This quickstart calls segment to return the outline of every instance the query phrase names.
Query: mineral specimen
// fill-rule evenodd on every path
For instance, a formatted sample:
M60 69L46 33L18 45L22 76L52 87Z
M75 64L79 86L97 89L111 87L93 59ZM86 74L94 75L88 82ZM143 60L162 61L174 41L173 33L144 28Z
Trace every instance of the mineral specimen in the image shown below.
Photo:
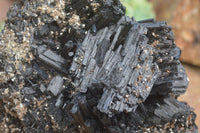
M147 45L148 39L145 35L147 29L141 26L134 22L130 22L126 20L126 17L122 17L118 24L99 30L95 36L90 33L88 33L85 39L74 57L74 60L70 69L72 74L76 76L74 83L74 87L79 88L79 91L84 93L87 92L87 88L89 85L91 89L103 89L103 93L101 98L99 100L97 107L101 112L107 113L111 115L111 112L130 112L134 111L137 107L137 105L144 101L148 97L152 87L159 74L159 69L157 65L153 61L153 48L151 45Z
M174 36L172 32L172 28L164 22L158 22L152 19L137 22L132 18L124 16L125 9L118 0L20 0L13 5L8 13L8 17L3 31L0 36L0 76L0 132L23 132L27 133L31 132L50 133L56 132L77 133L120 133L149 132L197 132L197 127L195 124L195 115L192 108L185 103L177 101L177 97L186 91L188 84L188 79L184 69L179 60L180 54L180 49L174 44Z
M147 37L149 38L149 44L152 44L155 50L154 57L155 62L158 64L160 71L161 69L161 74L157 81L154 84L154 86L152 92L153 92L165 95L169 93L170 93L177 96L184 93L186 90L188 86L188 79L184 69L179 60L181 52L179 48L175 46L174 40L174 36L171 30L172 29L170 26L166 25L166 22L157 22L154 20L148 20L146 21L141 21L139 22L140 24L148 29Z

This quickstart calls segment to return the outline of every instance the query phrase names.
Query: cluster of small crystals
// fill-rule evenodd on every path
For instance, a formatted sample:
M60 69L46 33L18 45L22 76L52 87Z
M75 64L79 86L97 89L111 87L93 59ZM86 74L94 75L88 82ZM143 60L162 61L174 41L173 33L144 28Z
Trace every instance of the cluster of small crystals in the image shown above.
M186 132L191 133L189 132L194 132L195 127L192 121L193 117L194 117L194 113L192 112L186 117L183 115L178 116L177 118L163 125L157 125L150 127L147 128L139 126L136 128L138 128L138 132L142 132L149 133L153 132L156 133L167 132L171 133L178 132ZM188 129L190 126L190 130Z
M18 3L13 5L10 9L7 22L1 35L0 46L0 53L2 57L2 64L0 64L0 68L4 70L0 70L0 84L8 82L10 80L17 83L16 90L11 87L2 88L2 101L0 101L5 110L0 111L13 117L7 116L3 117L3 122L1 122L0 127L1 127L0 132L21 132L20 126L9 124L13 119L12 117L17 120L24 121L25 114L29 112L33 114L41 115L38 113L43 112L44 119L50 119L51 125L47 123L44 130L48 131L52 127L55 131L60 128L53 115L51 117L46 113L48 109L48 104L45 97L41 102L40 98L37 98L31 95L30 99L26 98L22 100L21 90L24 90L25 80L22 73L26 71L28 65L30 65L35 58L31 50L31 45L37 45L34 41L35 33L37 29L49 24L49 23L56 22L60 29L59 33L50 30L49 38L56 38L64 33L66 29L66 24L73 28L78 29L81 25L81 21L79 15L76 14L76 12L70 12L66 14L65 9L66 4L70 4L70 1L64 0L33 0L29 1L25 0L21 0L23 3ZM25 104L26 102L33 105L31 111ZM95 4L92 9L97 10L98 6L99 5ZM45 21L44 17L47 14L49 18ZM51 79L51 73L49 79L50 80L43 81L48 83ZM36 107L39 107L40 111L36 109ZM22 81L18 82L19 78ZM29 100L33 98L32 102ZM41 111L43 108L45 112Z
M23 81L16 86L19 88L23 88L24 84L22 72L26 71L26 66L32 62L35 58L30 50L32 45L36 45L33 42L33 35L35 31L35 27L43 26L45 24L40 16L42 14L50 14L53 20L62 26L65 24L65 14L64 10L65 6L65 0L53 0L49 1L39 0L32 0L26 3L32 6L26 6L19 9L15 6L11 7L10 12L17 14L8 16L9 23L6 24L3 31L1 35L0 46L0 52L3 57L3 64L0 65L4 70L0 70L0 84L5 83L10 80L13 81L20 78ZM5 106L2 105L5 110L1 112L10 115L18 120L19 119L23 122L24 115L27 113L27 109L24 103L27 99L26 98L24 102L21 98L21 95L18 89L14 91L10 88L7 88L1 93L3 96L2 102ZM14 121L9 116L5 116L2 121L0 125L0 131L5 132L19 132L22 130L17 126L12 124L10 125L10 121ZM54 119L52 118L50 123L54 123L53 128L58 128L58 127ZM52 2L56 3L55 7L51 7L47 6ZM37 18L37 23L33 23L31 19ZM36 97L34 106L35 105L40 102ZM26 9L28 11L22 12ZM41 5L39 6L33 6L35 5ZM27 19L23 17L29 17ZM48 128L48 124L47 126L46 128Z
M92 8L95 13L100 6L100 4L96 2L92 3L91 4Z
M7 19L13 23L16 23L12 21L20 21L21 23L28 24L23 27L23 29L19 29L21 28L19 24L17 26L13 27L9 25L5 25L5 27L1 36L1 49L0 49L5 57L4 60L4 66L1 67L6 69L5 71L1 71L0 82L3 83L11 79L11 80L15 81L16 74L20 75L22 71L26 71L26 68L25 63L30 63L34 58L34 57L30 51L30 45L34 45L32 41L34 32L35 32L35 27L40 27L45 25L45 23L42 17L42 14L49 14L49 16L54 20L52 21L56 21L60 28L62 29L60 35L62 35L62 34L65 30L64 26L67 24L76 27L80 26L80 19L78 15L74 14L69 14L67 15L73 16L67 21L65 21L66 17L66 14L64 10L65 8L65 0L48 0L50 1L39 0L37 1L33 0L28 2L26 1L25 3L30 6L22 7L22 9L21 10L15 11L16 12L15 16L7 17L9 18ZM15 6L12 6L10 12L14 12L15 8ZM33 23L32 19L35 19L33 18L37 18L37 23ZM18 12L22 18L16 16ZM27 17L29 18L24 20L23 15ZM53 3L55 3L55 6L49 6ZM20 39L21 35L23 36L21 41ZM55 34L52 30L50 33ZM35 5L41 5L39 6L33 6ZM19 36L19 33L16 32L21 32ZM22 10L27 10L25 11Z
M71 18L68 20L69 24L70 25L77 29L78 29L78 28L81 24L80 17L78 15L74 14L73 14Z
M0 124L0 132L11 133L20 132L21 130L20 128L15 125L11 124L12 125L8 124L11 120L12 121L9 115L13 117L15 119L23 120L24 115L27 113L27 109L24 103L22 103L22 100L19 92L13 92L11 93L8 88L3 91L5 92L2 92L2 95L5 97L2 99L2 103L4 104L4 108L6 110L1 110L1 113L5 113L6 111L6 115L3 118ZM2 105L0 104L2 107L3 105Z
M61 29L59 33L54 33L54 31L50 31L50 36L57 38L58 38L58 35L63 35L63 34L66 30L66 26L67 24L71 26L76 29L78 29L81 25L83 29L85 26L85 24L81 24L81 20L80 16L75 13L77 12L70 12L66 13L65 10L65 6L71 4L71 1L59 0L47 0L49 1L43 0L34 0L30 1L26 1L24 2L26 6L19 10L15 9L15 6L11 7L10 13L11 12L16 12L16 14L12 16L8 16L8 20L11 21L21 21L21 23L25 23L24 31L22 33L22 29L19 28L19 24L15 27L14 28L9 25L6 25L1 38L1 47L3 46L4 47L0 49L6 57L6 59L4 59L9 64L5 64L3 65L8 65L7 69L9 69L9 70L5 72L1 71L0 82L5 82L10 79L15 80L15 74L22 74L19 70L19 65L25 72L25 67L24 63L29 63L34 59L33 54L29 52L30 50L30 46L32 42L30 39L32 39L35 31L35 27L39 27L43 26L49 21L49 22L56 21L59 26L60 30ZM91 0L90 2L93 11L96 12L97 10L100 6L100 4L95 1ZM44 20L44 18L42 18L42 15L46 15L47 13L53 20ZM23 40L20 42L15 40L19 40L19 35L16 33L20 31L20 35L23 35ZM32 19L34 19L37 18L37 21L32 21ZM28 17L28 19L24 19L23 16ZM20 17L16 17L18 13ZM69 34L71 28L68 29Z
M59 24L61 25L65 25L67 23L63 20L65 20L66 14L64 11L65 7L65 0L48 0L50 1L46 1L48 2L44 4L37 8L38 11L43 14L49 14L53 19L54 20ZM52 7L48 6L52 4L51 3L55 3L55 6ZM43 25L45 24L43 23L42 23Z
M5 27L4 32L1 37L2 38L1 42L0 42L3 48L3 50L2 52L6 59L3 60L6 60L6 70L7 74L5 73L1 75L0 80L1 82L5 82L9 79L10 79L14 80L15 74L21 74L20 69L19 71L19 66L23 69L25 69L24 62L30 63L34 58L31 52L29 52L30 48L29 43L29 38L31 37L30 30L29 28L27 31L21 33L24 35L21 45L16 42L17 38L15 35L15 32L11 29L9 29Z

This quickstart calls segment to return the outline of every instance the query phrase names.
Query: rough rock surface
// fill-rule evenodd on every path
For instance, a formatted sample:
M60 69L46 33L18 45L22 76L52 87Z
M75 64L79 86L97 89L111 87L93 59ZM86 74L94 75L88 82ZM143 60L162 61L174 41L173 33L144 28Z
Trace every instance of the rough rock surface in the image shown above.
M174 43L174 37L170 27L164 22L158 22L154 20L146 20L137 22L132 18L124 16L125 9L118 0L102 0L98 1L78 0L21 0L12 6L8 14L8 19L2 32L0 38L0 112L0 132L37 132L98 133L119 133L123 132L127 133L138 132L196 132L197 128L194 122L195 116L192 109L185 103L177 101L177 97L181 94L185 92L188 84L187 76L184 69L178 60L180 56L180 50Z

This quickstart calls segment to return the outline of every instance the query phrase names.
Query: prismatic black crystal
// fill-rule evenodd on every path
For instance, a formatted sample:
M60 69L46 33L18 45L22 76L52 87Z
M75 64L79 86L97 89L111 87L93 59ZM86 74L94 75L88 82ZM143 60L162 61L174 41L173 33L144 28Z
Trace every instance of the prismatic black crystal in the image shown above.
M31 132L50 133L58 132L75 133L123 133L146 132L198 132L195 123L195 114L190 106L183 102L178 102L177 97L185 92L188 86L188 79L184 69L179 60L181 52L174 42L174 36L172 32L172 27L168 26L165 22L158 22L152 19L137 21L124 15L126 10L118 0L30 0L18 0L10 9L6 23L0 37L0 115L0 132L23 132L27 133Z
M152 87L160 72L158 66L153 61L153 48L151 45L147 45L148 39L145 34L148 30L144 27L142 27L135 22L129 21L128 22L126 17L122 17L122 18L117 25L110 26L98 31L96 35L89 33L87 35L81 46L79 47L75 56L74 55L74 60L70 69L72 74L76 76L74 83L74 87L79 88L79 91L84 93L87 92L88 87L94 90L98 89L102 89L103 93L98 103L97 108L101 111L109 114L112 112L130 112L135 111L138 105L146 99L150 93Z

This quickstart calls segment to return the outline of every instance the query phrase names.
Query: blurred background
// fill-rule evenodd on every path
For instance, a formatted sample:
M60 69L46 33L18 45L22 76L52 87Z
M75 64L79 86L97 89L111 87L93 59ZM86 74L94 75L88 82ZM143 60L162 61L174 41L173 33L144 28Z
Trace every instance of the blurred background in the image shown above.
M130 16L134 16L137 21L150 18L155 18L160 21L167 21L168 24L172 26L175 34L175 38L176 38L175 42L182 50L181 60L185 67L188 75L190 79L190 84L188 89L184 96L180 96L179 100L188 102L188 104L194 108L197 115L197 119L196 122L199 127L200 125L200 0L143 0L121 0L121 1L127 9L126 15ZM2 30L4 22L6 19L6 15L10 5L17 0L0 0L0 30Z

